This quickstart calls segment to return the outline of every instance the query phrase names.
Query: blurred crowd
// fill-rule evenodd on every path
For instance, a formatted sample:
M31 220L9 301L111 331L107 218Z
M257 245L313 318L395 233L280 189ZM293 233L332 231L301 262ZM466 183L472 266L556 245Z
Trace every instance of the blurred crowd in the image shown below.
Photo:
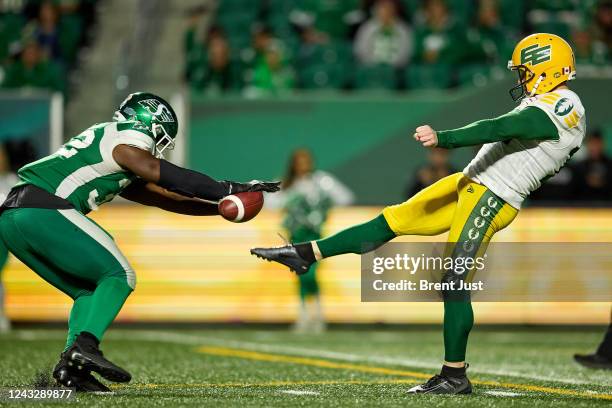
M577 63L602 66L610 62L610 46L612 42L612 0L300 0L233 0L218 2L217 8L201 6L190 11L185 37L186 66L185 78L194 90L212 94L241 92L246 96L277 95L289 92L293 89L387 89L448 88L468 84L485 84L489 78L502 73L516 41L527 32L552 32L569 40L575 48ZM202 31L204 17L213 21Z
M87 44L89 38L90 28L94 25L96 0L0 0L0 87L9 89L18 88L33 88L64 92L67 90L67 74L76 65L79 48Z
M528 205L559 206L567 205L572 206L580 205L589 206L609 206L612 201L612 163L611 146L606 146L604 135L598 128L589 131L582 147L572 158L569 163L554 176L544 181L541 188L530 194ZM422 189L451 174L461 171L461 168L457 169L451 163L448 149L436 149L429 150L426 163L415 169L405 190L406 199L411 197Z

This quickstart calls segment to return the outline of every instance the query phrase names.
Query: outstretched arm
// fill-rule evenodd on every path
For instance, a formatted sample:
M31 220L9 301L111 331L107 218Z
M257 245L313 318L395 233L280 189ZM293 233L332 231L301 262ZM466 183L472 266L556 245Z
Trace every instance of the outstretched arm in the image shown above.
M144 205L157 207L167 211L186 215L199 216L218 215L218 206L214 204L205 202L197 199L185 197L168 191L155 184L142 180L138 180L127 187L121 194L121 196L131 201L139 203Z
M461 128L437 132L427 125L418 127L414 135L415 139L420 142L426 147L454 148L514 139L533 140L551 140L558 139L558 130L544 111L536 107L529 107L520 111L513 111L496 118L478 121Z
M113 159L123 168L130 171L144 180L157 185L170 192L176 193L189 198L196 198L213 201L217 201L228 195L241 192L254 191L277 192L280 188L280 182L263 182L255 180L247 183L241 183L230 181L218 181L204 174L177 166L165 160L156 158L147 151L131 146L120 144L113 149Z

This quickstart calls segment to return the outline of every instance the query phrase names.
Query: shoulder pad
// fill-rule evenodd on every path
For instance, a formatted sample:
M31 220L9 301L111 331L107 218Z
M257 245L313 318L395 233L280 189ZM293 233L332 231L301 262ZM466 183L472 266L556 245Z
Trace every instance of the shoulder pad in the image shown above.
M574 92L567 90L560 90L558 91L550 92L537 97L535 105L545 110L551 119L559 124L562 128L570 129L576 126L584 114L584 108L579 98Z
M149 137L154 138L152 133L142 122L136 121L123 121L117 123L117 131L133 130L145 134Z

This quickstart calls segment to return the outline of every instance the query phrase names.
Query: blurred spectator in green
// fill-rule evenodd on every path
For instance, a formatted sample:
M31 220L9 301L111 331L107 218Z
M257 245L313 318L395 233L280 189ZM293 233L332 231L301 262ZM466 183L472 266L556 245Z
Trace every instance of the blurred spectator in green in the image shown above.
M312 153L307 149L301 148L294 151L291 155L280 193L266 195L266 205L271 208L280 208L284 211L283 226L290 235L291 242L301 242L319 239L330 210L335 206L343 206L350 205L354 200L354 195L345 185L330 174L316 169ZM306 273L298 276L300 303L298 318L294 326L294 330L301 333L308 332L315 333L323 331L325 327L320 301L320 290L317 275L317 268L314 264Z
M465 30L457 24L450 14L447 4L444 0L425 0L420 23L415 30L415 62L430 64L441 63L455 63L460 62L464 55L464 47L466 43L466 39Z
M11 63L6 66L4 79L1 86L5 88L18 88L25 87L40 88L64 92L64 84L61 69L56 63L45 58L43 51L36 41L31 40L26 42L17 61Z
M188 60L186 77L190 84L192 89L204 92L211 95L215 95L234 90L238 88L239 84L239 80L236 69L235 64L231 59L231 52L228 40L222 30L217 27L210 29L206 43L201 44L197 44L193 38L187 40L187 48Z
M575 200L591 202L598 201L609 201L612 197L612 161L605 152L605 141L600 130L594 130L587 136L586 143L586 147L587 157L572 166L574 172L572 194Z
M26 37L32 37L36 39L48 57L56 61L69 65L73 62L76 57L78 47L83 37L83 25L86 18L87 8L82 9L83 15L81 15L81 2L76 2L73 0L45 0L38 2L35 16L32 20L26 27L24 31Z
M295 76L293 70L288 62L283 44L279 41L274 40L270 42L263 52L262 56L257 62L253 69L248 73L247 86L244 91L245 97L252 98L271 96L277 96L289 93L293 89Z
M449 161L449 151L446 149L436 148L430 150L428 154L428 163L418 168L415 174L406 189L405 197L409 198L413 196L424 188L447 176L456 172L457 170L453 168Z
M195 71L206 64L207 56L207 50L205 42L198 38L198 27L202 21L202 17L206 14L207 9L197 8L188 11L186 28L184 36L184 49L186 61L185 68L185 79L190 83ZM212 27L207 34L210 37L215 35L215 27Z
M513 30L509 27L503 26L500 17L500 6L498 0L479 0L476 19L475 29L468 31L468 37L471 43L477 46L483 55L489 62L496 63L503 63L504 68L512 52L514 44L514 39L510 39Z
M595 16L595 36L596 40L604 45L608 54L608 56L612 47L612 0L600 0L597 6Z
M367 65L382 64L387 64L396 67L401 67L407 64L412 53L413 45L412 32L405 22L399 18L395 1L391 0L378 0L374 6L374 15L359 28L356 35L354 47L355 54L360 62Z
M26 19L19 4L20 3L1 3L0 12L0 63L1 65L11 53L14 48L19 46L19 41L21 36L21 32L26 23Z
M530 26L530 31L535 32L545 32L555 34L567 39L569 38L573 27L579 26L580 18L580 14L579 9L581 5L579 0L533 0L528 3L530 10L527 14L527 20ZM582 3L587 3L583 0Z
M59 10L53 2L49 1L44 1L40 6L37 19L32 24L34 25L29 29L32 29L34 37L47 57L56 60L61 60L64 56L60 45L58 24L59 18Z
M251 28L251 47L245 49L241 51L240 56L243 65L248 68L253 68L265 57L266 49L274 42L279 40L275 38L271 30L265 25L257 23Z
M592 31L588 29L581 29L573 32L572 36L572 40L576 62L578 64L603 65L607 63L609 56L609 49L604 42L595 39Z
M347 16L348 14L358 8L359 0L303 0L298 7L291 12L289 17L291 22L300 29L301 33L303 39L319 42L326 42L330 39L334 40L346 38L348 33Z

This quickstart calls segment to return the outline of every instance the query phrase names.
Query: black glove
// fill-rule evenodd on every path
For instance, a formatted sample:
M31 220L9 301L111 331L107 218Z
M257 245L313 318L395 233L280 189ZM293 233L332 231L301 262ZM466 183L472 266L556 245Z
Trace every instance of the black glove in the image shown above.
M244 192L255 192L259 191L266 192L276 192L280 190L280 181L270 182L266 182L258 180L253 180L246 183L241 183L229 181L223 182L228 184L228 194L234 194Z

